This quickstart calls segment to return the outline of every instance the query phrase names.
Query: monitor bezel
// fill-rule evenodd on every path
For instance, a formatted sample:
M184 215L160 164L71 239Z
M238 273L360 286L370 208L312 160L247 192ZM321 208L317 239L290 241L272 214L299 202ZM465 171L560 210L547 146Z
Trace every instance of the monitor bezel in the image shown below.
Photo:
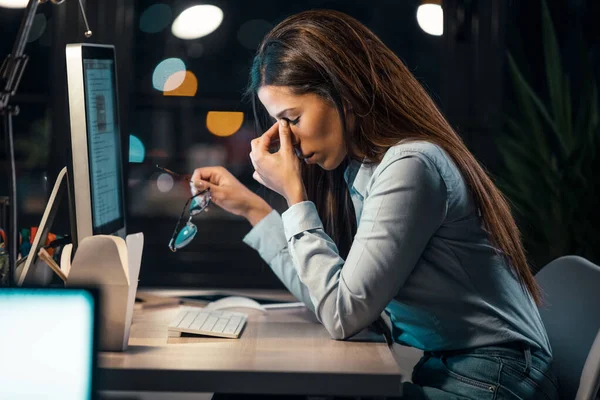
M71 128L72 160L72 172L73 190L77 231L73 241L74 248L85 237L101 234L117 235L125 239L126 231L126 215L123 159L121 147L122 133L121 121L119 109L117 63L114 45L84 44L67 44L66 48L67 74ZM118 129L118 139L116 143L118 160L117 165L120 182L121 195L120 208L120 218L110 223L95 228L93 222L93 195L92 197L89 145L89 133L87 123L86 97L87 91L84 73L84 63L86 59L113 60L113 73L115 89L115 96L113 100L117 111L115 116Z

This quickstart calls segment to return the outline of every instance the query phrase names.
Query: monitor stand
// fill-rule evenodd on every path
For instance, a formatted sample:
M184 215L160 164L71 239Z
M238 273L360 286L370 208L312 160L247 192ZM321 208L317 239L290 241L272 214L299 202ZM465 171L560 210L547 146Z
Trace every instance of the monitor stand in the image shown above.
M65 191L68 191L71 225L73 224L72 204L69 190L67 167L64 167L59 173L39 225L37 233L33 241L27 260L20 266L16 268L14 276L15 282L17 286L21 286L25 285L32 286L47 286L51 281L53 276L53 272L43 261L38 259L38 253L45 243L49 232L52 225ZM76 242L76 238L72 236L73 242ZM74 233L73 228L70 233Z

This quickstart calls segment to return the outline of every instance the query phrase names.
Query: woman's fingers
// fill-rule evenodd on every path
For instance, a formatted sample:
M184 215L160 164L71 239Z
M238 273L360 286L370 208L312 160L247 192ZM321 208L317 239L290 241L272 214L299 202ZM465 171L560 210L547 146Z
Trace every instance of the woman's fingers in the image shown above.
M271 142L278 141L279 139L279 123L275 122L271 127L260 136L261 142L266 146L264 147L268 147Z
M266 152L270 152L271 143L275 140L279 140L277 136L278 132L277 123L275 123L265 132L259 137L252 140L251 145L252 151L256 153Z
M292 151L293 143L292 145L291 131L289 126L289 122L285 119L281 119L279 122L279 126L278 129L281 148L288 151Z
M261 175L256 171L253 174L253 179L254 179L258 182L264 186L268 187L264 181Z
M205 189L210 188L214 196L222 190L221 186L226 184L229 179L226 179L231 175L224 167L218 166L213 167L207 167L197 168L191 177L190 184L191 191L194 195Z
M215 186L211 187L210 183L200 180L193 180L191 181L190 182L190 187L192 195L195 195L204 190L208 188L210 188L214 191Z
M270 150L270 144L273 137L276 139L279 140L277 136L274 137L278 132L278 124L276 123L259 137L254 139L250 141L251 146L251 150L250 157L252 164L255 170L257 169L257 160L263 156L272 153Z
M219 166L214 167L207 167L197 168L192 175L191 180L192 182L197 181L204 181L215 185L219 185L221 181L229 172L224 168Z
M253 155L253 153L250 153L250 157L251 163L255 171L259 168L258 167Z

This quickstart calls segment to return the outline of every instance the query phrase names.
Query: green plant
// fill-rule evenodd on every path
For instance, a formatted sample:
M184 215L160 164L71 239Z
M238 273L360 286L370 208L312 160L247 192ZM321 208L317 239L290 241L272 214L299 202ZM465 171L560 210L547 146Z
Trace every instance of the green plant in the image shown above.
M542 0L542 33L547 89L547 101L543 101L526 80L512 55L508 53L508 64L514 87L514 95L518 113L506 119L507 132L497 141L506 169L498 179L498 185L510 201L523 235L523 241L533 268L537 270L550 261L562 255L573 254L585 257L596 263L600 263L600 139L598 88L587 51L581 39L579 72L575 78L580 79L579 91L572 90L570 76L563 71L558 43L547 4Z

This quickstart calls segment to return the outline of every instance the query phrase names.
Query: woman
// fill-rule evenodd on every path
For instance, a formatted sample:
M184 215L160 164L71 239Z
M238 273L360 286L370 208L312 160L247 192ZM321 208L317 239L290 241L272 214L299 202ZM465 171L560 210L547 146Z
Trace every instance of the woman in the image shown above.
M253 62L249 88L257 121L265 121L260 112L266 111L276 123L251 143L255 180L284 196L290 208L281 215L221 167L198 168L193 174L194 191L210 187L214 201L224 209L247 218L254 228L243 240L258 251L289 290L310 308L335 340L348 338L384 316L390 325L393 341L425 350L404 393L409 398L530 399L557 398L556 380L550 369L552 358L549 342L536 306L541 294L528 267L518 231L505 199L407 68L371 31L349 16L333 11L308 11L289 17L266 35Z

